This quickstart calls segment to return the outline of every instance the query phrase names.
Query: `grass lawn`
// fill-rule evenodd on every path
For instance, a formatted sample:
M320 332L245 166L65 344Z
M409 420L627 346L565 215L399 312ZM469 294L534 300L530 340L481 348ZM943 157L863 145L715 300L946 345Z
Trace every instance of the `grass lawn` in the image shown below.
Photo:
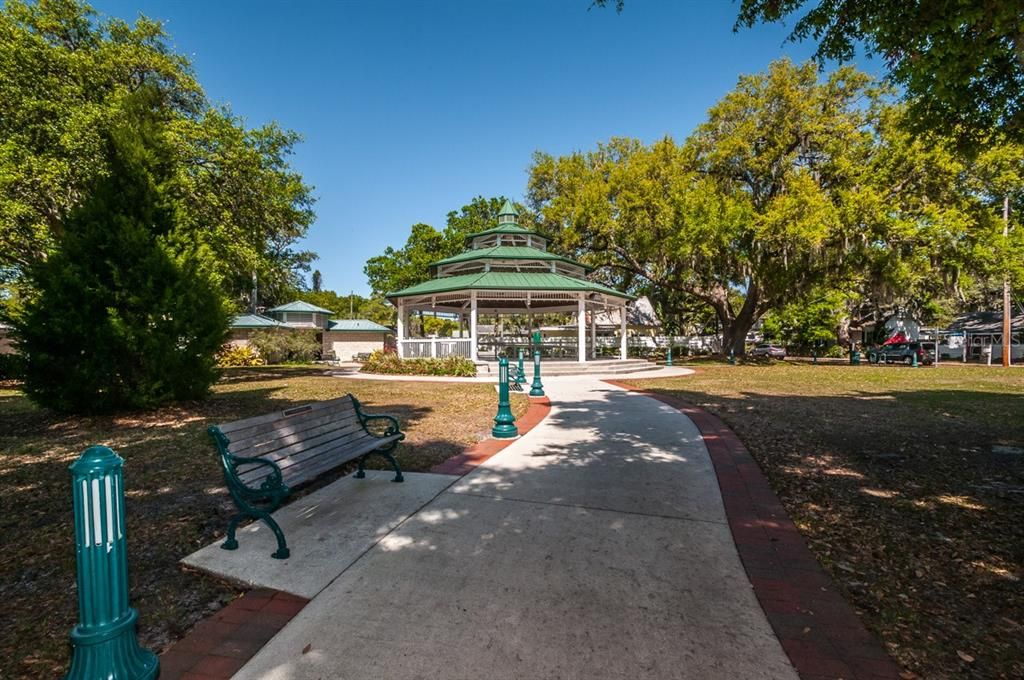
M747 445L816 555L902 666L924 678L969 677L983 678L1024 677L1024 431L1024 370L952 365L935 368L879 367L777 363L764 366L701 365L696 375L676 379L632 381L637 386L678 396L719 415Z
M114 417L61 417L37 408L12 386L0 390L0 530L5 557L0 562L0 590L5 611L0 619L0 677L56 678L65 671L69 653L68 636L77 614L69 465L91 443L107 444L124 457L132 604L140 611L140 636L146 646L158 650L187 630L199 619L236 596L241 589L209 577L180 570L178 559L221 536L233 507L225 490L215 451L205 432L206 426L353 392L369 411L396 414L408 436L396 453L405 471L424 471L488 435L496 408L495 387L487 384L371 381L329 377L312 368L268 368L229 370L206 402L180 404L155 411ZM513 411L520 417L528 407L525 396L514 394ZM371 467L385 467L383 459L373 457Z

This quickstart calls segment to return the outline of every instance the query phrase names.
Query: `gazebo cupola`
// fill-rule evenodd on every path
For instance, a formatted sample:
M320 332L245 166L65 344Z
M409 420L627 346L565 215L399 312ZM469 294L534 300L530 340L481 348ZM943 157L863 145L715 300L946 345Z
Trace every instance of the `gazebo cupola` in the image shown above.
M480 345L509 348L523 342L524 338L489 337L482 339L478 336L478 315L532 315L546 313L577 313L579 327L577 360L586 361L585 321L589 312L592 325L595 313L612 308L623 310L631 296L587 279L590 268L574 260L549 252L547 237L519 224L519 213L507 199L499 212L496 226L467 236L468 250L430 264L432 279L399 291L388 293L387 298L398 307L398 350L402 357L462 355L477 360ZM406 317L410 312L426 310L454 315L469 325L470 338L437 340L405 338ZM625 360L625 330L623 326L621 354ZM591 355L595 344L592 328Z
M498 223L499 227L506 224L517 224L518 212L509 200L506 200L498 216Z
M477 250L499 246L534 248L543 251L547 250L547 239L538 233L525 228L518 224L518 212L510 201L506 200L498 216L498 226L469 236L471 250Z

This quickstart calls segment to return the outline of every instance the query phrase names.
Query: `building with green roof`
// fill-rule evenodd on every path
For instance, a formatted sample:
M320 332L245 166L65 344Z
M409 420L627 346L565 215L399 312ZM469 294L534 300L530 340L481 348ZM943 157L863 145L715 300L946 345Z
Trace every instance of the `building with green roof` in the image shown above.
M574 260L549 252L547 237L518 225L518 212L508 200L499 213L497 226L468 236L469 250L433 263L429 267L434 278L408 288L388 293L386 297L398 308L397 343L400 356L407 357L460 355L477 361L482 343L492 347L515 346L517 339L499 337L481 338L478 333L480 316L527 315L554 313L575 313L577 332L575 357L582 363L595 354L596 318L601 314L617 309L621 323L620 358L626 360L626 306L633 296L588 279L591 268ZM469 338L435 339L406 337L409 314L425 311L456 316L469 330ZM587 343L588 322L591 339Z
M256 332L271 330L286 332L303 331L315 333L316 339L321 347L321 358L326 360L349 361L387 347L393 330L366 319L331 319L331 311L303 301L294 301L266 310L267 314L246 313L235 316L230 325L230 344L248 345Z

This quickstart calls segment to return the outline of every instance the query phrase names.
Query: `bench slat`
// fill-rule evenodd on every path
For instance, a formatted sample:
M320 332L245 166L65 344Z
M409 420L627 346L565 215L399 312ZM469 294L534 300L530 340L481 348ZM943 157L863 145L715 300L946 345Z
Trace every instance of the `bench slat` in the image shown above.
M289 468L303 465L306 461L326 454L330 457L331 453L336 451L341 452L341 456L332 456L344 458L345 449L349 446L364 439L381 440L363 432L352 434L341 440L334 440L315 446L307 448L293 455L284 454L276 457L266 456L260 456L264 460L269 460L277 464L281 470L283 475L287 475ZM248 473L239 476L248 483L250 479L257 479L269 474L269 470L262 465Z
M345 427L354 427L362 429L362 425L353 412L350 416L340 417L328 417L299 424L296 428L290 425L271 432L267 432L253 437L230 441L229 450L237 455L250 455L246 452L255 452L251 455L259 455L254 453L270 451L279 446L287 445L288 441L278 444L283 440L301 439L307 435L312 436L334 429Z
M345 396L321 402L317 402L300 407L226 423L218 426L221 432L227 435L240 430L279 420L317 414L321 411L337 407L342 404L346 404L354 410L351 394ZM292 412L291 416L285 415Z
M355 417L355 409L351 405L347 407L342 403L330 409L323 409L311 414L304 414L289 418L279 418L261 423L250 427L234 430L229 434L225 433L230 440L238 442L249 440L256 440L281 429L290 428L298 430L306 427L311 423L322 423L341 418Z
M338 426L326 425L316 428L316 432L309 431L289 435L251 447L237 450L230 446L231 452L241 456L268 458L272 460L320 444L345 437L353 433L366 434L365 430L358 421L339 424Z
M379 439L375 438L352 450L351 456L345 461L338 459L325 461L321 464L304 466L300 469L286 478L286 483L293 487L300 485L346 462L353 460L367 453L398 439L397 435L391 437Z

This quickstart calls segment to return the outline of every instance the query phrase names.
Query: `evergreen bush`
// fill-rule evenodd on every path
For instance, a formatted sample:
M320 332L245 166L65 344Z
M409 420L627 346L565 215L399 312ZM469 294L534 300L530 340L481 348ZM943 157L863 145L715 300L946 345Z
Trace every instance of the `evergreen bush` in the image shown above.
M159 175L165 165L156 122L145 99L141 97L119 125L105 134L109 162L107 174L96 182L81 204L62 222L57 248L46 260L28 271L37 293L13 322L25 363L25 391L35 402L60 412L91 413L154 407L171 400L196 399L205 396L218 375L214 356L226 338L228 321L227 307L196 252L175 242L174 214L160 191Z
M22 355L15 353L9 354L0 354L0 380L13 380L22 379L24 372L24 361Z
M321 351L321 346L316 337L316 332L311 330L283 329L268 329L255 332L250 338L249 342L266 362L270 364L297 363L308 363L318 358Z

